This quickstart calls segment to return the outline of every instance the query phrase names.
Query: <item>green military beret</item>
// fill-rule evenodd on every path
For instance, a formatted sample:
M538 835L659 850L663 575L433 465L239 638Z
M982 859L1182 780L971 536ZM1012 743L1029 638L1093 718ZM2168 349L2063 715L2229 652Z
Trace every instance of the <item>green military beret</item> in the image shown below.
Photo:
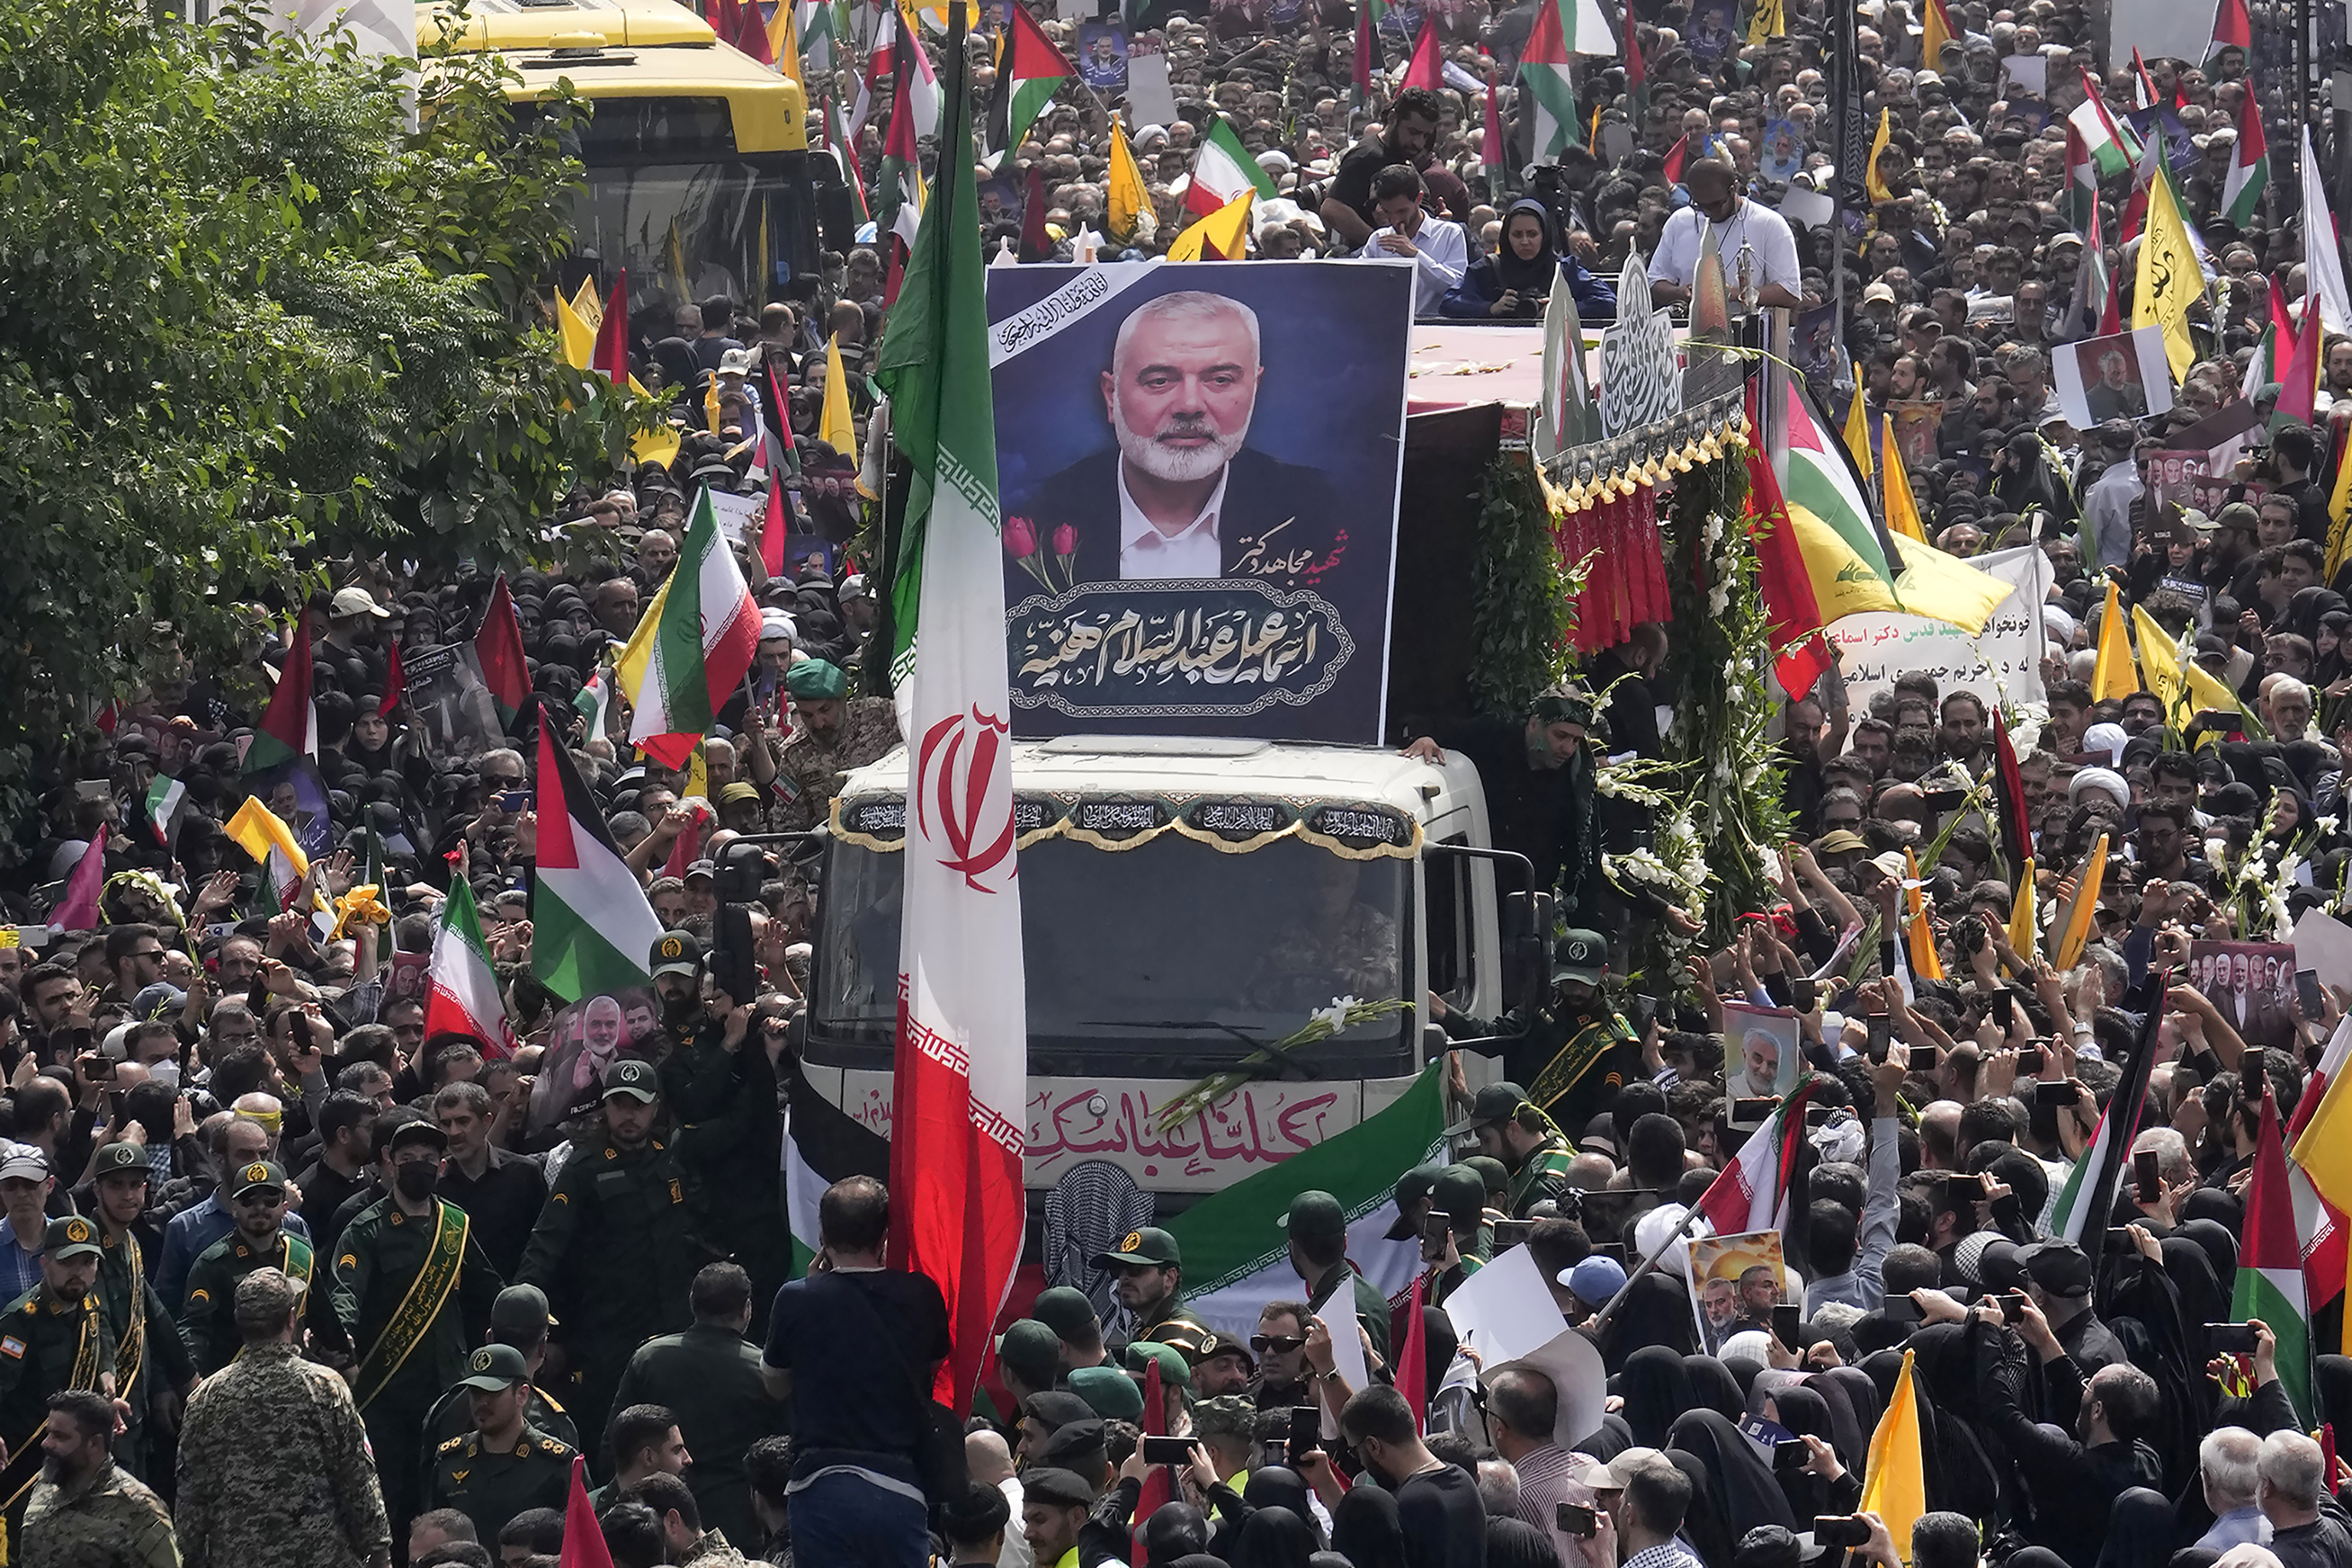
M1143 1407L1142 1397L1132 1376L1115 1367L1099 1365L1072 1370L1067 1380L1069 1390L1081 1397L1102 1417L1132 1421L1139 1420Z
M1189 1385L1192 1374L1192 1364L1184 1351L1173 1344L1144 1341L1131 1342L1125 1352L1127 1361L1139 1375L1143 1373L1147 1363L1156 1361L1160 1365L1163 1387L1179 1388ZM1076 1388L1076 1373L1072 1373L1072 1387Z
M787 674L786 682L790 695L796 700L838 700L845 696L847 686L846 675L839 667L823 659L810 659L793 665Z

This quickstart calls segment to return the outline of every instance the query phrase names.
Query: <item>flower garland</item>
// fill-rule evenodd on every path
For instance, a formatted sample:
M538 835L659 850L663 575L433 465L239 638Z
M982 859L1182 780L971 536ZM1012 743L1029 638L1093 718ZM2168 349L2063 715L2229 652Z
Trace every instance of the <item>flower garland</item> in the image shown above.
M1328 1006L1311 1011L1306 1023L1287 1036L1255 1050L1230 1068L1208 1075L1177 1094L1156 1111L1159 1127L1164 1133L1204 1114L1212 1103L1257 1079L1276 1075L1288 1065L1291 1054L1330 1038L1340 1032L1410 1008L1412 1005L1398 998L1369 1002L1350 995L1334 998Z

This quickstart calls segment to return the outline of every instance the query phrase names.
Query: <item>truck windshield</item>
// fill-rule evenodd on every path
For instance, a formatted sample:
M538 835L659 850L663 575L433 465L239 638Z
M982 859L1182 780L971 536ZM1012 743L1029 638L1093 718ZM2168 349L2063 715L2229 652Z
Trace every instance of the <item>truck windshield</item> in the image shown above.
M1020 852L1032 1075L1190 1079L1231 1064L1258 1045L1283 1039L1341 995L1378 1001L1405 996L1409 860L1393 858L1351 859L1293 838L1238 855L1171 833L1114 853L1073 838L1046 838ZM895 1022L904 856L835 841L824 880L813 989L809 1057L823 1065L887 1069ZM1297 1059L1312 1075L1344 1079L1396 1076L1412 1070L1414 1012L1399 1012L1304 1050Z
M705 162L596 164L592 147L584 190L575 201L572 231L575 254L598 258L604 277L625 266L633 316L657 310L667 336L668 313L688 298L766 299L797 270L814 269L799 236L814 230L806 182L790 176L787 154L731 154Z

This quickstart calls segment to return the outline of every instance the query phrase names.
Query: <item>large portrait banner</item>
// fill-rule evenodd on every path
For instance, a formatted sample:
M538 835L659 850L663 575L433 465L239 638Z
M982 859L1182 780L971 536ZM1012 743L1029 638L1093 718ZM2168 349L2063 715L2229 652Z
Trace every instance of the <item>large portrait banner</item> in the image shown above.
M1118 263L989 268L988 286L1014 733L1036 738L1076 733L1204 734L1370 744L1381 739L1413 277L1411 264L1346 262Z

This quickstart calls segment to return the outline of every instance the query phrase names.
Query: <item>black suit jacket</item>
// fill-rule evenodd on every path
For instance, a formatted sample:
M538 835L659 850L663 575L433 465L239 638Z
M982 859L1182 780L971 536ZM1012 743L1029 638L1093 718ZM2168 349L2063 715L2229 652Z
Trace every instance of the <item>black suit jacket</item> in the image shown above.
M1218 529L1224 576L1262 578L1286 587L1314 582L1349 552L1374 550L1387 530L1387 519L1345 519L1337 491L1320 469L1281 462L1246 446L1231 460ZM1076 580L1082 583L1120 580L1119 451L1115 446L1086 457L1042 482L1013 512L1033 521L1041 550L1048 550L1054 531L1066 522L1076 531Z

